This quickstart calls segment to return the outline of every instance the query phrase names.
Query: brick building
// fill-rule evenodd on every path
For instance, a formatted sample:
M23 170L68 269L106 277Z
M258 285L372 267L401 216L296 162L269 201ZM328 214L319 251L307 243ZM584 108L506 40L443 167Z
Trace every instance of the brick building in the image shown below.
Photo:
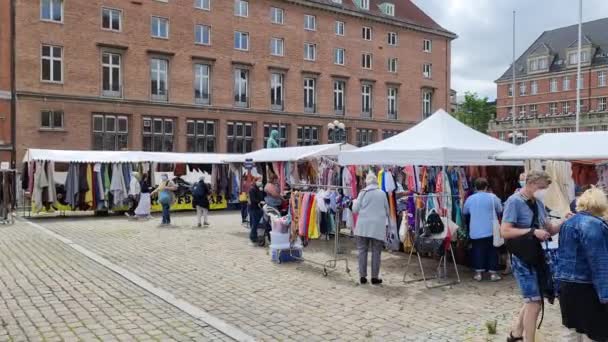
M576 121L576 85L578 34L578 25L566 27L544 32L524 53L515 63L516 79L515 99L516 133L517 142L521 143L547 132L564 132L575 131ZM608 130L608 18L584 23L582 30L583 35L581 55L581 105L580 130ZM497 119L489 124L490 133L501 139L509 141L512 137L513 126L512 119L512 70L510 67L497 81Z
M439 108L448 108L450 83L450 43L456 36L440 26L408 0L133 0L17 0L16 14L17 86L17 148L19 159L26 148L118 149L205 152L242 152L261 148L271 128L279 126L283 145L328 143L327 123L338 118L348 126L348 142L364 145L403 130Z
M13 144L12 135L13 129L12 125L13 115L13 87L12 40L13 25L11 11L12 13L12 1L2 1L0 4L0 162L11 162L13 155Z

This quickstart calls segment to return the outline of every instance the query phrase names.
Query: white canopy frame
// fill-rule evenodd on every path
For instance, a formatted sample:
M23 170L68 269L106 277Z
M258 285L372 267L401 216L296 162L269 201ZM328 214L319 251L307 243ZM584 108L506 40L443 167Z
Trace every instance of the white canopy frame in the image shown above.
M68 162L83 163L137 163L146 162L188 164L226 164L225 160L236 156L237 155L214 153L185 153L163 152L123 151L99 151L77 150L30 149L28 149L24 156L23 162L32 161L48 161L70 163Z

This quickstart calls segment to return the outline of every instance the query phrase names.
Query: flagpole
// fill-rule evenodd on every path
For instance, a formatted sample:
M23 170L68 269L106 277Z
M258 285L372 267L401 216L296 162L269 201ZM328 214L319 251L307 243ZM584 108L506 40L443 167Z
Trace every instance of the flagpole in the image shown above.
M512 62L512 124L513 128L512 135L512 140L513 144L516 144L516 85L516 68L515 64L516 60L515 49L516 35L515 30L516 26L516 13L517 12L513 11L513 44L512 49L513 47Z
M580 103L581 93L581 60L582 38L582 0L579 0L579 12L578 35L578 39L577 62L577 81L576 112L576 132L579 132L580 128L580 122L579 124L581 107Z

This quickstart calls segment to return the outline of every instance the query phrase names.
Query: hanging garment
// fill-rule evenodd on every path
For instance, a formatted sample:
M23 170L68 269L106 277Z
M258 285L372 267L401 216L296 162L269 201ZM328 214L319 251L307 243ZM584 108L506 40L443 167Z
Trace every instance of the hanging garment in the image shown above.
M43 198L43 191L48 188L48 184L47 177L45 169L45 162L41 161L37 161L36 164L34 176L34 185L32 195L32 202L36 210L41 210L44 205Z
M29 187L29 182L30 178L29 171L29 162L24 162L23 165L21 183L21 188L25 191L27 191Z
M68 171L65 185L66 197L65 201L72 209L76 208L78 203L79 181L79 169L78 164L74 163L70 163L68 167Z
M318 199L314 195L312 196L313 200L311 204L310 217L308 231L308 239L317 239L320 237L319 224L319 218L320 220L319 213L316 203Z
M93 203L93 180L92 169L90 164L86 164L86 174L87 190L85 193L85 204L87 208L94 208Z
M551 213L557 216L565 218L568 213L570 213L571 193L574 183L571 176L571 163L560 161L547 161L545 165L545 170L551 178L551 183L548 188L543 202L545 206L551 209Z
M36 165L36 162L30 162L30 166L28 169L29 174L28 178L29 178L28 188L28 192L31 194L32 194L34 185L34 177Z
M389 213L387 234L385 242L386 248L393 251L398 251L400 248L400 243L397 222L397 217L395 197L393 192L388 194Z
M113 169L111 181L110 190L113 196L113 207L121 206L127 198L127 188L124 177L123 177L121 164L112 164L112 171Z
M48 195L46 200L48 204L52 205L53 204L57 201L56 186L54 176L55 163L51 161L47 163L47 175L48 191Z

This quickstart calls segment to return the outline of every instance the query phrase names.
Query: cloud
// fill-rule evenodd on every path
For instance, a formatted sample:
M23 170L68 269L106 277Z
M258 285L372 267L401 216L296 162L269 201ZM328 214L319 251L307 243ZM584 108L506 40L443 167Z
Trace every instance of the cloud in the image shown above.
M512 12L516 10L516 56L520 55L545 31L578 23L578 1L566 0L413 0L416 4L444 28L456 33L460 37L452 43L452 88L463 94L468 91L474 92L492 99L496 98L496 88L494 81L507 70L512 60ZM583 0L583 21L589 21L608 17L608 7L603 0Z

